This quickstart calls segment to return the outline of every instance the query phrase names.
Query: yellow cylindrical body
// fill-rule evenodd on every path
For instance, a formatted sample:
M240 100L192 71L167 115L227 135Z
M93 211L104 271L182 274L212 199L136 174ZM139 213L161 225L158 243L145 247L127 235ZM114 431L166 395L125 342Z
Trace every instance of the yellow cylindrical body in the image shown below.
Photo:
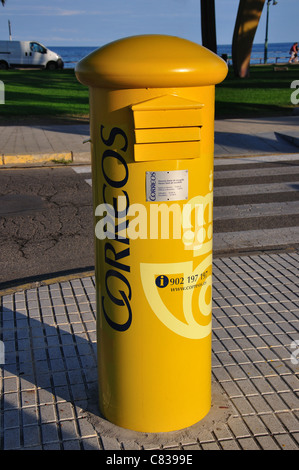
M227 68L224 62L209 51L188 41L166 36L142 36L118 41L99 50L79 63L76 72L78 79L90 87L90 115L94 206L95 210L98 359L100 409L106 418L117 425L137 431L152 432L172 431L192 425L208 413L211 403L211 337L213 148L214 136L214 84L225 77ZM174 56L167 61L169 49Z

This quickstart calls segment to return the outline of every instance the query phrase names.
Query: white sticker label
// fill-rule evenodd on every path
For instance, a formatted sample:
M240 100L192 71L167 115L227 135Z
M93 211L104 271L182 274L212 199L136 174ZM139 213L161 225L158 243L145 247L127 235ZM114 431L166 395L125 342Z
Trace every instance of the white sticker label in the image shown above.
M188 170L175 170L173 171L158 171L146 172L146 200L154 202L157 201L173 201L188 200Z

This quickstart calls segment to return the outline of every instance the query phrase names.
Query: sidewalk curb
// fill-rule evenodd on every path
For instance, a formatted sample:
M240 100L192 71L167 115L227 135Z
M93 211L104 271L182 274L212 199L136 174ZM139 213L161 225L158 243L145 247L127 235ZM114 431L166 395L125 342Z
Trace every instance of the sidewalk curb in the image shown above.
M292 144L297 147L299 147L299 135L293 135L289 133L275 132L275 135L278 136L286 141L291 143Z
M85 163L91 164L91 152L89 151L87 152L72 152L73 154L73 163L76 164L87 164Z
M70 151L68 152L52 153L32 154L0 155L0 168L19 167L29 166L31 167L44 165L49 164L68 164L70 163L75 165L86 164L91 164L91 152L76 152Z
M69 152L38 154L18 155L0 155L0 168L23 167L38 167L43 165L52 164L58 165L61 164L85 165L87 164L91 165L91 152L75 152L71 151ZM219 159L234 160L238 159L261 158L269 157L269 153L253 154L250 155L246 154L239 154L233 155L225 153L215 153L214 158L215 160ZM289 153L289 154L278 152L272 152L271 157L274 155L278 157L287 155L291 158L299 155L299 154Z
M73 272L64 274L51 277L45 277L39 276L37 280L25 282L21 280L19 285L17 279L15 282L7 283L3 283L8 285L2 289L0 284L0 298L6 295L14 294L16 292L35 288L68 281L73 280L80 278L90 277L95 275L95 270L89 269L85 271L80 271L80 270Z
M55 161L59 163L64 162L73 162L73 152L62 152L60 153L53 153L33 154L11 155L1 155L0 166L16 165L31 164L51 162L55 162Z

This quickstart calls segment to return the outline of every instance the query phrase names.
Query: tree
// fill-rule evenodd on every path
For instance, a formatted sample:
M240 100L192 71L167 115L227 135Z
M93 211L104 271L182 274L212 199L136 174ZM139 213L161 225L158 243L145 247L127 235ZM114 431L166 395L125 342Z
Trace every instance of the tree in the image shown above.
M240 0L233 37L232 48L232 58L235 75L241 78L246 78L249 74L250 59L253 42L265 1L266 0Z
M241 78L247 77L249 73L250 57L254 38L256 31L264 5L265 0L239 0L238 12L233 35L232 48L232 58L235 75ZM216 29L215 12L215 0L200 0L201 4L201 18L202 44L213 52L217 53Z
M202 41L202 45L217 54L216 26L215 13L215 0L201 0L201 21Z

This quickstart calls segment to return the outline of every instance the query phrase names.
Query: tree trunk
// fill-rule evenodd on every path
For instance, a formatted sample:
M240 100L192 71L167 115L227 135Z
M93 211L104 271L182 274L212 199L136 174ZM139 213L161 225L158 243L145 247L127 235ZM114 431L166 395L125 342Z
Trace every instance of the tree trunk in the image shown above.
M232 49L232 58L235 75L241 78L249 77L249 69L251 53L254 38L263 8L265 0L240 0L233 36Z
M201 21L202 41L202 45L210 50L215 53L217 53L216 27L215 12L215 0L201 0Z

